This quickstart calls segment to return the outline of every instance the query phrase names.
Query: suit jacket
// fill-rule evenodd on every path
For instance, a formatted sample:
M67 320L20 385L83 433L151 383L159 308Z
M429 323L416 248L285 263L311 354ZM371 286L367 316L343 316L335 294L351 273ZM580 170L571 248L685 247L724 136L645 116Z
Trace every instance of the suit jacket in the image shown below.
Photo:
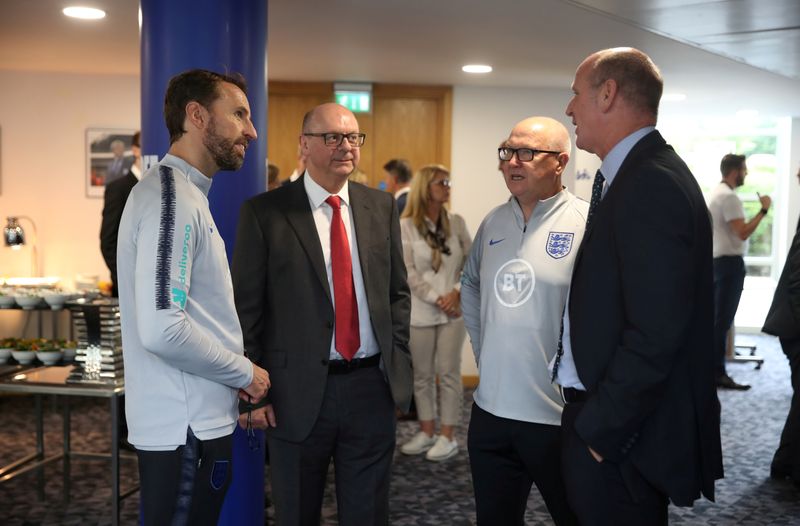
M713 355L713 308L712 239L709 215L699 187L690 170L655 130L637 143L626 158L603 200L597 205L591 226L586 232L574 265L569 304L572 349L578 374L589 395L574 425L583 440L610 462L633 468L677 505L690 505L702 493L713 501L715 479L722 477L720 434L720 409L715 386Z
M790 250L776 289L772 303L764 324L763 332L787 339L800 338L800 228L794 236Z
M109 164L105 180L105 184L106 186L128 175L131 167L135 161L134 157L130 156L126 156L118 159L114 157Z
M267 431L277 438L292 441L302 441L308 436L317 418L322 402L327 379L329 355L335 317L322 250L302 176L296 181L246 201L241 208L232 268L235 299L242 328L247 356L269 372L272 386L268 396L275 410L278 427ZM403 257L397 209L392 195L349 182L349 195L371 322L382 357L381 364L396 404L403 412L408 410L412 392L412 373L408 346L410 311L410 297Z
M129 170L125 176L109 183L105 188L100 235L100 245L102 254L111 276L112 284L112 297L118 297L117 286L117 240L120 221L129 194L138 181L136 176Z

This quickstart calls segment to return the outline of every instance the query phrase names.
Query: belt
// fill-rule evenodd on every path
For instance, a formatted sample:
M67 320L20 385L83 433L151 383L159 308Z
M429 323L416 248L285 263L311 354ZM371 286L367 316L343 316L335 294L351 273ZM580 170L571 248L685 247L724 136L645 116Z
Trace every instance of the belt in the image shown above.
M577 403L584 402L588 396L586 391L580 390L573 388L562 388L562 397L566 403Z
M343 360L330 360L329 363L328 374L347 374L358 369L378 366L380 362L380 354L376 354L371 356L363 358L355 358L349 361Z

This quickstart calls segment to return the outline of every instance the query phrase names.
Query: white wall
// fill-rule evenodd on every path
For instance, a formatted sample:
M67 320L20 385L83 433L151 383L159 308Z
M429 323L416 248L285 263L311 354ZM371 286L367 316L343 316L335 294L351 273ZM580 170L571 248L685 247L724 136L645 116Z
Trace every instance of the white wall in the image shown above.
M57 73L41 73L0 71L0 83L3 87L0 101L0 217L5 225L5 216L24 215L31 217L37 225L40 274L61 276L69 286L77 273L94 274L105 280L110 279L99 249L99 232L103 199L87 198L85 192L86 163L85 154L85 134L87 128L118 128L139 129L140 109L139 78L134 76L98 76ZM11 250L0 245L0 276L30 276L30 254L28 246L19 251ZM5 313L0 318L0 335L16 336L13 332L14 323L22 318L21 313ZM22 225L29 239L32 234L28 223L23 221Z

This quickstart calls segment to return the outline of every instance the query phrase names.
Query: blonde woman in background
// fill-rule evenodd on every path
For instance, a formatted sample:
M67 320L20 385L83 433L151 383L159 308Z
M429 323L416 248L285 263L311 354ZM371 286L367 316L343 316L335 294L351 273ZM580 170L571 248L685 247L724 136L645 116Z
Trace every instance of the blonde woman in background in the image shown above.
M450 173L443 165L428 165L420 169L413 180L406 207L400 222L404 256L412 298L410 348L414 370L414 391L420 430L412 439L401 446L401 452L408 455L426 454L427 460L438 461L447 459L457 454L458 446L454 436L455 426L460 422L462 401L461 350L466 335L460 308L460 275L472 242L462 217L449 213L446 207L450 197ZM440 436L435 436L436 378L437 374L439 378L439 396Z

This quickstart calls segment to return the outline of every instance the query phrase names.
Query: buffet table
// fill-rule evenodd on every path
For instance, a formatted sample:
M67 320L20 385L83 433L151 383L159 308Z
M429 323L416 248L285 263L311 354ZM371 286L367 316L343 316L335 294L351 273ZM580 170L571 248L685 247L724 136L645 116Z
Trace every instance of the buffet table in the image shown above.
M69 458L74 457L111 459L111 495L112 524L118 525L119 521L121 500L138 490L138 486L121 493L119 479L119 397L124 394L124 385L112 385L67 383L66 380L73 368L72 364L65 366L48 366L25 370L0 377L0 392L31 394L35 396L36 451L18 460L0 468L0 483L59 459L64 459L65 484L64 489L67 499L69 495ZM69 400L70 396L82 396L108 398L110 402L111 426L111 454L101 453L72 451L70 447L70 413ZM45 455L42 407L42 396L48 394L63 396L63 451L49 456Z

